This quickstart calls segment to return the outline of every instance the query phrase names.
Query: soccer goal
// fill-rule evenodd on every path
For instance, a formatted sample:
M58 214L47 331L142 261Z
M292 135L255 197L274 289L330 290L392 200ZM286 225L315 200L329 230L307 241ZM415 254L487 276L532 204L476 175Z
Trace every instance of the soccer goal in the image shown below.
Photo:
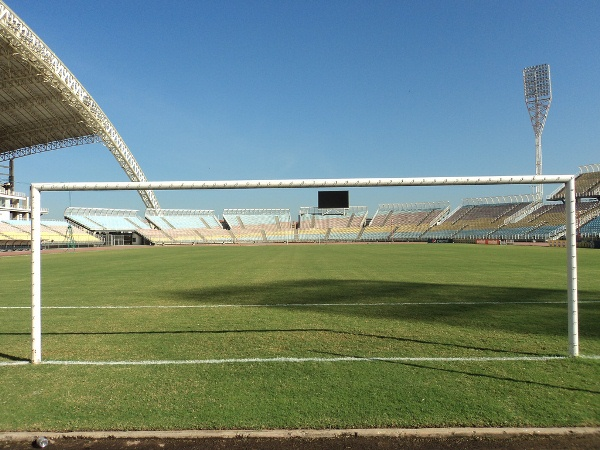
M42 362L41 279L41 191L73 191L160 190L282 189L331 188L350 188L420 186L499 185L525 184L529 185L550 184L564 184L566 193L566 214L567 266L568 334L568 351L570 356L579 356L578 316L576 233L575 190L575 177L571 175L535 175L527 176L438 177L418 178L373 178L327 179L258 180L206 181L122 182L47 183L32 183L31 189L31 363L38 364Z

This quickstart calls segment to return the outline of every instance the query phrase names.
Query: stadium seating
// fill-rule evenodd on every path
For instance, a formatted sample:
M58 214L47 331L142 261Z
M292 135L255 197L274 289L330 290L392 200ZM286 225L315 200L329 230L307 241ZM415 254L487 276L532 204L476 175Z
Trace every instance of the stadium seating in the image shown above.
M0 222L0 233L8 239L13 240L30 240L31 221L11 220L6 221Z
M291 228L279 231L273 231L266 233L267 242L273 242L286 243L293 242L297 240L296 232L295 228L291 227Z
M490 237L501 239L532 240L542 240L555 239L564 236L565 230L565 221L566 213L564 203L557 203L542 205L530 214L513 223L507 224L502 228L491 234ZM581 202L576 204L576 214L580 223L584 223L591 220L600 214L600 205L596 202Z
M65 215L66 222L42 225L42 238L44 242L62 242L68 234L66 226L72 226L71 235L82 232L79 242L88 241L96 245L100 240L82 229L110 238L119 233L136 233L152 244L194 244L320 242L418 241L447 239L462 241L485 239L512 240L558 240L565 236L565 204L557 190L558 203L542 203L534 195L465 199L462 205L451 211L449 202L390 204L380 205L371 221L367 220L367 207L355 207L336 209L300 208L298 224L291 220L290 209L225 209L222 223L212 210L147 210L143 219L137 216L137 211L93 208L67 208ZM585 167L577 178L577 219L581 236L596 236L598 232L598 218L600 214L600 164ZM0 241L30 240L29 221L0 221Z
M79 246L100 245L104 242L100 239L86 231L65 221L55 220L42 220L40 223L40 234L42 243L45 247L75 245ZM22 243L9 245L16 245L21 248L28 247L31 240L31 220L9 220L7 221L0 221L0 247L7 248L9 241L19 241L27 242L26 245Z
M234 238L230 231L226 230L222 228L209 228L199 231L205 243L221 244L230 243L234 243Z
M297 231L297 240L301 242L322 242L326 241L339 242L357 241L362 233L368 211L366 207L355 206L350 208L330 209L308 208L301 208L299 227Z
M9 221L0 222L0 238L4 240L30 240L31 238L30 229L31 231L31 222L25 221L7 220ZM20 225L29 225L29 229L23 227Z
M124 210L96 208L84 208L70 207L65 210L64 216L67 221L78 225L91 231L100 232L120 231L121 232L135 231L139 229L151 228L150 226L139 218L136 210Z
M298 232L297 237L298 242L325 242L328 234L328 230L322 229L303 229L301 228L296 231Z
M151 209L147 209L145 215L146 219L157 228L164 230L173 229L207 229L218 228L223 229L213 210L169 210L165 209L159 210Z
M361 241L389 241L394 230L392 226L373 226L371 221L371 224L363 229L360 238Z
M328 240L331 241L337 241L350 242L358 240L359 236L363 229L359 227L335 227L330 229Z
M600 164L592 164L585 166L580 166L579 170L580 172L575 179L576 197L579 198L600 198ZM552 201L565 201L565 187L561 186L547 198Z
M582 237L596 238L600 238L600 216L598 216L583 225L580 230L580 233Z
M163 245L166 244L173 244L177 242L166 232L160 229L142 229L137 232L148 241L153 244Z
M558 232L562 227L564 232L565 216L565 207L563 203L557 204L548 204L542 205L530 214L515 222L504 226L501 232L505 235L510 235L511 230L517 229L519 233L512 233L517 236L509 239L524 240L544 240ZM490 236L496 238L499 233L494 233Z
M462 206L458 208L448 215L443 222L424 233L423 237L429 239L449 239L470 240L483 239L494 236L497 231L502 228L511 217L518 217L521 211L529 207L534 198L526 196L520 196L516 199L500 197L473 199L465 199ZM529 201L520 201L524 199Z
M289 209L226 209L223 213L223 217L230 229L234 237L236 242L256 243L263 242L288 242L294 238L293 225Z
M100 223L93 220L83 215L75 214L71 214L64 217L71 223L82 227L91 231L106 230Z
M434 202L428 203L384 204L380 205L369 225L364 230L361 236L361 240L365 241L382 240L391 240L404 241L421 240L422 235L446 215L449 209L449 202Z
M188 210L146 209L145 219L153 225L156 229L137 229L138 233L151 243L160 245L173 244L228 243L234 242L230 231L224 230L213 210Z

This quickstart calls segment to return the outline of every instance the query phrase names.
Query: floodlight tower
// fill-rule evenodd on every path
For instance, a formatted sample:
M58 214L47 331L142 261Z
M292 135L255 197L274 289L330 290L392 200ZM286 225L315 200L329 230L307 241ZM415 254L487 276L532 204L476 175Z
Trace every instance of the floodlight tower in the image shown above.
M550 66L547 64L543 64L526 68L523 71L524 91L525 101L535 135L536 155L536 175L542 175L542 146L541 142L542 134L551 103L552 98L550 74ZM543 188L541 184L535 185L535 194L538 200L543 200Z

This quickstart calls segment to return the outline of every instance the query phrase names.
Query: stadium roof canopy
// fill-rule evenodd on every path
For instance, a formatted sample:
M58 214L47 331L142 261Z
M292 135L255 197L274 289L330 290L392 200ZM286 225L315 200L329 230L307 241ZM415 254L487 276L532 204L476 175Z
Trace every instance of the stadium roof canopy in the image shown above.
M0 0L0 162L56 149L101 141L112 153L131 181L147 181L145 175L129 149L113 125L90 95L70 71L48 47L4 2ZM138 191L147 208L161 208L152 190Z

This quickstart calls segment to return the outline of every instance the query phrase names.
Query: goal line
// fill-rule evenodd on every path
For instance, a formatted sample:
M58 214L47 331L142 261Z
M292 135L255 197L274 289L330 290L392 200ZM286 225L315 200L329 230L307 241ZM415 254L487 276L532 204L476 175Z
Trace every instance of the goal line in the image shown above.
M564 184L566 195L566 210L565 214L567 249L567 287L569 356L579 356L577 274L575 191L575 175L545 175L519 176L444 177L406 178L365 178L329 179L250 180L212 181L114 182L52 183L31 183L31 363L38 364L42 362L41 281L41 193L45 191L106 191L129 190L141 191L150 190L203 190L276 189L339 188L422 186L507 185L524 184L530 185L547 184Z

